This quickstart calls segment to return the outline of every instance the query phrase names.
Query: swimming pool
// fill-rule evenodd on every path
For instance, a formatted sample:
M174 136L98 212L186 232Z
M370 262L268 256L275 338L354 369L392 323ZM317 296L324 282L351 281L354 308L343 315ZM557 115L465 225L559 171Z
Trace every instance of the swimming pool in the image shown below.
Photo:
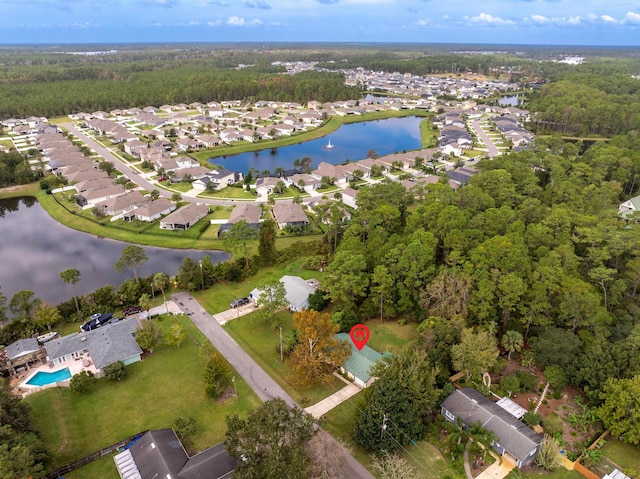
M27 381L26 385L37 386L42 386L60 381L66 380L72 377L69 368L65 368L54 372L50 372L38 371L32 378Z

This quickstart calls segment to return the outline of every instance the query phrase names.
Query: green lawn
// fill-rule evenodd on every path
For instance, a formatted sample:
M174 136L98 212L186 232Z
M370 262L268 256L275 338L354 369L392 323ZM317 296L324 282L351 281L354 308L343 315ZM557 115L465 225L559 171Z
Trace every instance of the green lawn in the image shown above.
M330 395L343 387L344 383L337 378L333 377L326 383L306 389L298 389L290 381L291 374L285 358L285 363L280 362L280 357L278 353L279 337L279 330L271 325L256 325L250 319L257 313L253 313L231 321L225 325L225 329L256 362L299 404L304 407L314 404ZM287 311L278 313L279 323L282 328L283 337L286 337L293 328L292 314Z
M226 187L221 190L209 193L204 192L198 195L198 197L208 198L231 199L237 199L256 200L257 197L255 193L255 190L247 191L243 188L233 187Z
M354 444L352 437L355 414L361 406L364 392L360 392L349 400L341 404L326 414L324 428L347 446L356 459L377 477L381 476L374 472L371 466L371 460L367 452ZM401 454L416 471L420 479L431 479L440 478L463 479L462 475L453 468L450 464L440 453L436 447L424 440L414 445L408 445L402 450Z
M381 324L379 319L372 319L365 323L369 329L371 334L368 346L379 352L400 352L416 342L418 338L416 323L410 323L402 325L395 321L386 320Z
M193 188L190 182L176 182L166 186L167 189L175 190L183 193L192 190Z
M533 479L537 478L552 479L583 479L583 476L575 470L568 470L560 466L559 468L550 473L545 471L527 472L522 472L522 479Z
M633 470L640 474L640 449L632 445L626 444L610 437L609 437L601 450L606 457L625 470Z
M121 382L111 382L105 379L99 380L94 390L85 394L77 394L68 389L58 388L49 389L27 397L26 401L31 407L34 426L47 446L51 459L50 467L54 469L146 429L171 427L175 419L180 416L192 416L196 421L197 432L193 438L193 449L198 451L224 440L225 429L225 416L234 413L244 414L258 405L260 401L246 383L236 374L236 383L239 399L237 404L232 398L223 403L205 399L204 384L201 379L202 369L195 340L202 342L204 337L185 315L166 317L158 323L164 331L176 322L181 322L189 334L180 348L161 345L141 362L128 366L128 377Z
M95 479L117 479L119 475L113 459L114 455L108 455L72 472L65 475L65 479L84 479L88 478Z

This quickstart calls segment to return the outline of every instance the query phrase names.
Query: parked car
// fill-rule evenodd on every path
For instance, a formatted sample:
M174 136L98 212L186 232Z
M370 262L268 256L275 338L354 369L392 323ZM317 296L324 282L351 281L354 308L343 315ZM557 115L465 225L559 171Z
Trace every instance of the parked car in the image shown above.
M125 317L127 316L139 313L142 311L142 307L140 306L134 306L126 308L123 310L123 314Z
M244 305L249 304L250 301L249 298L243 297L245 298L238 298L231 302L230 305L231 308L236 308Z

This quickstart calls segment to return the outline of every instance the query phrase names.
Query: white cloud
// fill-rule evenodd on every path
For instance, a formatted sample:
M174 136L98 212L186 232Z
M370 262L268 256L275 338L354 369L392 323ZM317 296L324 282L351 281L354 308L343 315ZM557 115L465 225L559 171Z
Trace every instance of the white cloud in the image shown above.
M536 14L531 16L531 20L536 23L542 24L546 24L550 22L550 19L547 17L540 15L539 15Z
M599 18L606 23L618 23L616 19L608 15L603 15Z
M250 25L261 25L262 23L262 21L256 18L252 20L251 19Z
M465 17L465 19L469 20L474 23L478 23L494 25L512 25L515 23L510 20L505 20L499 17L496 17L486 13L482 13L475 17Z
M216 20L212 21L208 21L207 24L209 26L217 26L221 25L222 21L220 20Z
M640 24L640 14L635 12L627 12L625 16L622 21L622 23L629 24Z
M582 23L582 20L580 16L575 16L577 17L568 17L570 18L566 19L566 23L570 25L578 25Z
M419 19L421 20L418 20L417 25L421 26L425 26L428 25L428 21L423 19Z
M242 26L246 23L245 22L244 18L235 16L228 17L227 24L237 26Z

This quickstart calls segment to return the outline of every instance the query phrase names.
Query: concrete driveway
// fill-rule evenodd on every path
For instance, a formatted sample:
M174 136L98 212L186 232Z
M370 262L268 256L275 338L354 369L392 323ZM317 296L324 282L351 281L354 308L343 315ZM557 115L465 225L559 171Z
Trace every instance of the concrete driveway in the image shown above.
M508 475L509 473L515 466L514 464L508 461L503 461L497 460L479 475L474 479L502 479Z
M319 418L343 402L349 399L362 390L355 383L351 383L330 396L311 406L305 408L305 411L314 417Z

